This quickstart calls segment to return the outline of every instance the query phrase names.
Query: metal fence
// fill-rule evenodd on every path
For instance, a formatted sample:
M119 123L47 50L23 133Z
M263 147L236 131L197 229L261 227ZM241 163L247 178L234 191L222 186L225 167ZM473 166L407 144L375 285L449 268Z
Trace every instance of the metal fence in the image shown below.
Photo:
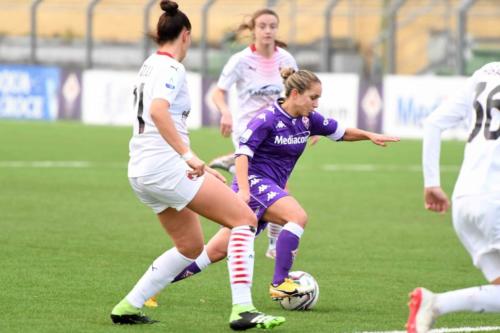
M464 74L480 64L500 57L500 29L491 29L500 17L500 1L496 0L268 0L264 1L238 0L186 0L179 3L193 23L193 47L187 59L188 67L206 73L219 70L231 52L248 41L234 42L231 32L256 9L268 6L274 8L280 15L280 37L289 43L290 48L301 66L325 72L358 72L373 76L389 73L412 74L435 72L439 73ZM146 34L154 28L160 12L157 0L90 0L85 2L77 0L0 0L0 62L39 63L55 63L62 66L95 67L137 67L152 50L153 46Z

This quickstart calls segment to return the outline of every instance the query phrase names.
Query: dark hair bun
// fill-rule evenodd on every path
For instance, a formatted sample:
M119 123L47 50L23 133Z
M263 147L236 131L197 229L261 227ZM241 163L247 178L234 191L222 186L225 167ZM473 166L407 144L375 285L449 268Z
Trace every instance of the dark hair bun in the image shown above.
M161 9L168 15L170 16L174 16L178 11L178 7L179 7L177 3L169 0L162 0L160 4Z

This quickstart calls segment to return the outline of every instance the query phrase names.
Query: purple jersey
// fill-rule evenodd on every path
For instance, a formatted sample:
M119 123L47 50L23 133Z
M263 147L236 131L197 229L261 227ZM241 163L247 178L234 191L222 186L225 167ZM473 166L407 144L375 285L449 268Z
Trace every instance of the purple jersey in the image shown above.
M275 102L273 106L263 110L249 122L246 130L240 138L240 145L235 155L249 155L249 166L248 175L259 176L273 180L279 186L283 189L297 161L305 149L309 136L319 135L327 136L333 140L341 140L346 130L339 125L335 119L325 118L318 112L313 112L307 117L292 117L282 109L279 103Z

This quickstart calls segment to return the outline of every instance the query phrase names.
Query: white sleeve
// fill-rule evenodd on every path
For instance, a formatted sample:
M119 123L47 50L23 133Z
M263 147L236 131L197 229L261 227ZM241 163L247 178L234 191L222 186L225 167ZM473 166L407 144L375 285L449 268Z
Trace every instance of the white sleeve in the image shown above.
M241 145L236 149L235 154L236 155L245 155L251 158L253 158L254 153L251 148L245 145Z
M173 103L182 86L185 75L185 72L182 68L170 66L158 74L153 84L152 99L162 99L166 100L171 104Z
M224 67L218 81L217 86L219 88L226 91L229 91L232 85L238 80L240 76L239 71L239 67L240 59L239 54L234 54L228 61Z
M285 51L287 56L287 62L286 66L289 67L293 68L297 71L298 70L298 66L295 59L289 52Z
M440 156L441 134L444 130L457 126L467 118L468 112L471 112L474 90L474 82L469 78L464 88L460 90L451 98L443 102L435 111L430 114L424 122L422 159L424 180L424 187L431 187L440 186L440 169L439 164Z

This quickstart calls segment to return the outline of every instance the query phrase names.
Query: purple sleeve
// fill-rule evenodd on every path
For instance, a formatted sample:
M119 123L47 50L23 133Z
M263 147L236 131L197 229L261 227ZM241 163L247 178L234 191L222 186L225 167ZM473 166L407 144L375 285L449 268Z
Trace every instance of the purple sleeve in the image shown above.
M240 137L239 146L235 154L238 155L246 155L253 158L253 155L256 150L261 144L270 134L273 128L273 119L274 115L270 110L266 110L256 115L248 124L247 128Z
M324 136L328 136L333 134L337 131L338 127L338 123L335 119L331 118L324 118L320 113L316 112L312 112L309 117L311 125L311 136L316 135Z

